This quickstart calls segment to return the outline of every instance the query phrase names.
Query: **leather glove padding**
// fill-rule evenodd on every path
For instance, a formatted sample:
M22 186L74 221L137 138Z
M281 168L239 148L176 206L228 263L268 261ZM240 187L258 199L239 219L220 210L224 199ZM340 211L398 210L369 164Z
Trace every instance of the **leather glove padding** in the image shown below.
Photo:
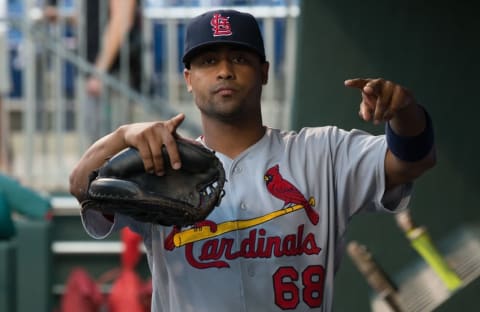
M131 147L120 152L106 162L102 167L92 172L87 193L87 199L81 203L83 209L94 209L106 214L120 213L129 216L138 221L167 225L186 226L204 220L219 203L223 195L223 189L225 178L223 166L215 154L198 143L178 138L177 145L183 167L178 170L172 169L166 148L162 147L165 174L161 176L145 172L143 161L138 151Z

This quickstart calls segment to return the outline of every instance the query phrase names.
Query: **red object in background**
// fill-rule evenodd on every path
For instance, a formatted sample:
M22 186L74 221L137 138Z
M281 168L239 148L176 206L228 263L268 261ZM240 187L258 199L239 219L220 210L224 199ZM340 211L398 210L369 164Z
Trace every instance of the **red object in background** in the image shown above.
M140 292L142 286L142 282L138 275L131 269L125 269L120 272L120 274L113 284L108 300L108 312L145 312L142 304L140 300L141 299Z
M143 288L143 282L134 270L140 259L141 255L139 247L142 240L141 236L133 232L127 228L123 228L121 234L121 238L124 245L124 249L121 256L122 267L119 275L113 284L108 301L108 312L140 312L151 311L149 310L145 310L145 306L143 303L145 295Z
M124 248L122 252L121 258L122 268L134 269L138 263L141 257L140 246L142 239L140 235L132 231L128 228L123 228L120 233Z
M104 311L107 306L106 312L151 312L152 283L150 279L144 282L134 270L141 258L140 245L142 241L142 237L127 228L123 228L120 234L124 248L121 255L121 269L116 268L103 274L99 281L93 280L84 268L77 268L72 271L68 279L65 292L61 300L60 309L56 312L97 312ZM113 280L112 287L107 298L104 297L99 288L98 284L103 284Z
M59 312L99 312L102 305L103 299L102 295L96 283L83 268L75 268L70 274L66 284L66 288L61 300Z

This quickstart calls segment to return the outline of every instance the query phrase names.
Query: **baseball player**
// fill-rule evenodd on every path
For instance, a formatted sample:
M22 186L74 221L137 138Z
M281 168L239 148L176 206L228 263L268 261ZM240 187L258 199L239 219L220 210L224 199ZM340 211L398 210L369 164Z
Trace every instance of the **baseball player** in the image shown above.
M185 83L201 114L203 134L198 140L208 148L215 150L226 171L225 195L220 204L205 220L191 227L179 228L136 222L121 214L105 215L94 210L82 211L82 219L86 231L95 238L103 238L126 225L143 235L153 282L152 311L331 311L334 277L343 250L342 239L349 220L354 214L365 211L398 211L408 204L414 180L436 163L432 124L425 109L418 105L410 92L400 85L384 79L351 79L345 81L346 87L357 89L362 96L359 115L367 122L386 123L386 134L377 136L358 130L346 131L333 126L305 128L297 132L282 131L263 125L261 114L261 88L267 83L269 64L265 57L263 41L255 17L229 9L205 13L191 20L187 27L183 59ZM139 149L146 171L162 175L166 165L178 170L182 165L175 142L176 130L185 118L182 113L169 120L125 125L97 141L88 149L71 174L71 193L80 200L84 199L90 172L100 166L110 156L129 146ZM166 145L171 163L164 163L161 154L161 145Z

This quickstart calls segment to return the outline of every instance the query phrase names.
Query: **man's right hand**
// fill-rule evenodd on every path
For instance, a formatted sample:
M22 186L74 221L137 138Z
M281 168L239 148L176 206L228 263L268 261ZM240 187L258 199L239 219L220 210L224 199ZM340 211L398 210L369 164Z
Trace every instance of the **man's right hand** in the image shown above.
M99 97L101 94L103 89L103 85L101 80L99 78L92 76L86 81L86 90L89 95L95 97Z
M90 173L94 170L99 168L108 159L127 147L133 147L138 150L144 163L145 171L159 175L163 175L165 171L163 158L161 150L163 145L165 145L169 156L172 168L177 169L181 167L180 158L175 139L178 137L176 130L185 118L184 114L178 114L178 115L166 121L138 123L123 125L113 132L99 139L85 152L70 174L70 193L80 201L84 200L86 190L88 186Z
M165 166L162 154L162 147L164 144L169 154L170 164L173 169L179 169L181 166L181 161L175 140L179 137L176 131L185 118L184 114L178 114L178 115L166 121L161 121L138 123L122 126L120 129L123 133L125 145L135 147L139 152L143 160L146 171L159 175L163 175L165 171L163 166Z

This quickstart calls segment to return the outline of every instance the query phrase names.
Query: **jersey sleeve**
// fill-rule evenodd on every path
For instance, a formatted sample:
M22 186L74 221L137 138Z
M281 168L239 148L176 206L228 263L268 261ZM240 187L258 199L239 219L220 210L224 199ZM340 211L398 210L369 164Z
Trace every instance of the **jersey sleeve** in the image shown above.
M83 226L88 235L96 239L102 239L106 238L115 232L127 226L132 230L137 233L145 237L145 234L148 233L146 228L147 224L136 221L128 217L121 214L115 214L113 223L107 219L99 212L91 209L81 212L81 218Z
M331 152L335 175L335 185L338 203L340 207L344 207L348 213L348 217L362 211L392 211L404 208L408 203L410 198L412 187L412 183L405 184L385 192L386 187L385 166L385 158L387 151L387 146L384 134L376 136L360 130L345 131L336 128L332 131Z

